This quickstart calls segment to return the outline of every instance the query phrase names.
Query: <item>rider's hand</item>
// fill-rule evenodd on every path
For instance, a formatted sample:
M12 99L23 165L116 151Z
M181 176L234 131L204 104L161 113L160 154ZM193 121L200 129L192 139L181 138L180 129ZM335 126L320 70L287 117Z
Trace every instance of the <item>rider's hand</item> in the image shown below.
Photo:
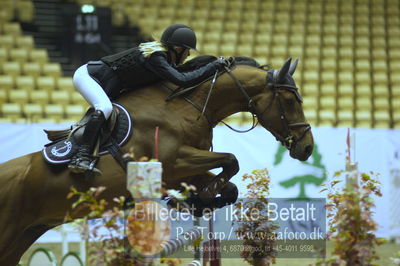
M213 65L219 70L223 70L224 68L229 66L229 62L228 59L223 58L225 57L221 57L217 59L218 60L213 61Z

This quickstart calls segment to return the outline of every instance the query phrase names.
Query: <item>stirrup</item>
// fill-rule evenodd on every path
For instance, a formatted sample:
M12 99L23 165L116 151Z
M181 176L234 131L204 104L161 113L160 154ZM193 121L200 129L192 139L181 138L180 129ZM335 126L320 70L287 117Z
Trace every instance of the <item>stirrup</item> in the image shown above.
M102 171L95 167L95 166L98 160L98 158L95 158L91 160L86 158L78 158L78 159L71 161L71 162L68 166L71 172L78 174L84 173L88 172L93 173L96 175L102 175Z

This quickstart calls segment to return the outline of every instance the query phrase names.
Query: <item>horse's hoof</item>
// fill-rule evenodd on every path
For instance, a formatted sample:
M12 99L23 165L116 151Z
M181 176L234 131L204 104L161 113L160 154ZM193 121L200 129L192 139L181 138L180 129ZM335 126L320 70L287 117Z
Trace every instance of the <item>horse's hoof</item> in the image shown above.
M234 183L230 182L228 182L224 188L220 191L221 197L224 201L225 206L226 205L230 205L233 204L237 201L239 192L237 187Z

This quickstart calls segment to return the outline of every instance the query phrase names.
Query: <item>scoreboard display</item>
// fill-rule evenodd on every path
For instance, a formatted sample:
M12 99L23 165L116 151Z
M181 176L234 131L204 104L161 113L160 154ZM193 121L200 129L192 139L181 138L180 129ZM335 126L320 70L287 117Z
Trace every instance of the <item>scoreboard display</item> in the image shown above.
M63 41L63 54L67 55L76 68L85 63L91 60L98 60L102 57L110 53L111 33L112 28L111 21L111 10L108 8L98 8L91 5L84 5L80 6L74 5L69 5L69 7L64 9L64 19L66 34L61 38Z

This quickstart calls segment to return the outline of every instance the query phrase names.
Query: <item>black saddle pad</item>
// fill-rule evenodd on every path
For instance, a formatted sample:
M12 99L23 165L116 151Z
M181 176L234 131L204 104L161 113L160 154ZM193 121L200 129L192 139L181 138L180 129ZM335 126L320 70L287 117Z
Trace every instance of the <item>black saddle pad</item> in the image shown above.
M109 136L105 139L101 139L100 144L99 151L99 155L104 155L109 153L107 148L111 143L110 141L113 137L113 142L118 144L121 148L129 139L132 133L132 120L130 115L128 111L122 106L118 104L113 103L114 108L117 108L119 112L118 113L112 132L106 132L103 135ZM64 164L70 162L71 158L78 150L80 142L79 141L79 133L73 134L70 138L66 138L55 141L48 144L43 148L42 153L46 161L52 164ZM77 130L83 131L85 129L83 128ZM108 129L102 128L103 131Z

